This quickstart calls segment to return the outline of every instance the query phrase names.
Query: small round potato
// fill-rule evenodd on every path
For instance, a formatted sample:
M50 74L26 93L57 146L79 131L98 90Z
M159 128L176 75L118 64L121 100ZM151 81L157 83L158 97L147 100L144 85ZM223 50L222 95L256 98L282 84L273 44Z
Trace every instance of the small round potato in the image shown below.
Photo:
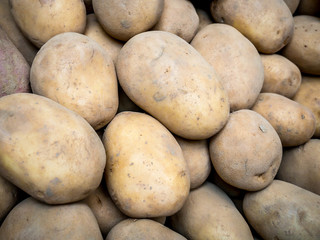
M278 134L284 147L288 147L297 146L306 142L312 137L315 131L315 126L316 122L313 113L306 107L290 99L278 94L272 93L261 93L258 98L257 102L255 104L252 108L252 110L262 115L266 119L267 119L274 128Z
M73 32L84 33L86 22L86 9L83 0L62 0L58 1L46 0L9 0L11 8L11 12L17 24L24 34L28 37L30 41L38 47L40 47L51 38L59 33L68 32Z
M126 41L135 35L139 33L144 32L152 28L159 20L163 10L164 4L164 0L96 0L92 0L94 11L98 20L105 31L111 36L119 40Z
M320 240L320 196L311 192L289 183L275 179L268 187L260 191L246 193L243 203L243 209L248 222L261 237L265 240L273 240L277 239L286 240L300 240L304 239L313 240Z
M298 66L301 72L309 74L320 75L320 26L320 18L318 17L304 15L294 16L294 30L292 38L285 48L282 49L281 54Z
M0 176L0 224L2 221L10 211L16 204L18 201L18 191L19 191L17 187L8 181L4 178Z
M261 58L264 68L264 81L263 86L261 92L265 92L276 93L284 96L288 98L292 98L295 94L299 88L301 83L301 73L299 69L296 65L286 58L280 55L276 54L269 55L261 54Z
M279 136L269 122L259 114L250 110L245 109L231 113L228 121L225 127L217 134L211 138L209 147L211 160L216 171L225 182L235 187L249 191L256 191L265 187L271 183L277 173L282 157L282 146Z

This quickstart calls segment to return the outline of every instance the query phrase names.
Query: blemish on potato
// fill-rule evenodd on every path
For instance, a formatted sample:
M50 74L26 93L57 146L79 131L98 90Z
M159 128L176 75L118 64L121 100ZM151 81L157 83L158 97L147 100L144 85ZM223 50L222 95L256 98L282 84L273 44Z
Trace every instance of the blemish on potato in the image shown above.
M157 102L164 101L162 100L166 99L166 96L161 94L162 93L157 92L153 95L153 99Z
M55 185L59 184L60 182L61 184L61 180L57 177L56 177L49 182Z

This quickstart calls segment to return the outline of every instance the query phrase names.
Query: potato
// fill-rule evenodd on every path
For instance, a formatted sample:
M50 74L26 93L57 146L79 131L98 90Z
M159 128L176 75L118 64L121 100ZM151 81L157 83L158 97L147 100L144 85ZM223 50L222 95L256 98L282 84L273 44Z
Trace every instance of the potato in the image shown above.
M86 9L83 0L65 0L61 1L35 0L9 0L12 14L17 24L22 31L35 46L40 47L52 37L60 33L69 32L73 32L84 33L86 22Z
M208 25L213 23L213 20L211 16L208 12L203 9L197 8L196 11L198 15L199 19L199 25L197 31L198 32Z
M275 180L266 188L257 192L249 192L245 194L243 205L244 212L248 222L265 240L273 240L277 239L286 240L302 240L300 239L316 240L320 239L320 196L292 184L279 180Z
M224 239L229 239L248 240L253 239L250 229L245 220L239 212L229 197L220 189L212 183L207 182L198 188L191 191L186 202L181 210L170 218L173 230L174 230L185 236L188 240Z
M103 48L96 42L88 37L81 34L71 32L59 34L52 38L40 49L31 66L30 80L32 89L34 93L47 97L76 112L88 121L92 126L96 130L106 125L115 116L118 106L118 95L116 74L114 65L111 58Z
M23 34L17 25L10 11L9 0L0 0L0 28L2 28L7 34L10 39L17 48L25 58L29 65L31 65L34 58L38 50Z
M93 8L97 18L104 30L111 36L119 40L125 41L129 40L133 36L146 31L152 28L159 20L161 16L163 10L164 4L164 0L132 0L128 1L108 0L92 0Z
M120 51L116 65L118 79L121 86L128 97L136 104L161 122L171 131L177 135L187 139L195 140L206 139L218 132L223 127L227 120L229 115L229 106L228 97L220 82L219 78L210 64L191 46L186 42L172 33L160 31L149 31L135 36L126 43Z
M0 176L0 223L6 216L14 206L15 206L18 201L18 188L4 178Z
M296 65L286 58L281 55L277 54L273 54L269 55L261 54L261 58L264 68L264 81L263 86L261 92L267 92L276 93L284 96L288 98L292 98L295 94L299 88L301 83L301 73L299 69Z
M299 15L306 15L319 16L320 12L320 7L319 0L300 0L300 2L296 11L296 14Z
M211 6L211 12L213 17L216 22L230 24L238 30L253 43L259 52L269 54L277 52L286 45L292 36L294 24L292 15L288 7L283 0L255 0L251 1L243 0L227 0L223 1L217 0L213 0Z
M209 149L207 140L189 140L176 136L176 139L179 144L181 148L189 170L190 176L190 189L196 188L203 184L209 175L211 170L211 162L209 154Z
M320 75L320 47L319 49L320 41L320 18L312 16L300 15L302 16L294 16L294 30L292 38L285 48L282 49L281 54L298 66L301 72L316 75Z
M123 213L132 218L145 218L167 216L172 215L180 209L185 201L188 195L190 187L190 180L188 168L181 149L179 145L173 136L162 124L152 117L144 113L128 112L121 112L111 121L107 127L103 136L103 141L107 155L107 161L105 173L106 183L111 197L115 203Z
M57 239L80 240L101 240L103 239L96 220L89 207L84 204L79 203L51 206L37 201L30 197L21 202L13 208L3 223L0 229L0 239L32 239L36 240L41 239L53 240Z
M153 30L167 31L176 35L188 42L190 42L196 33L199 25L199 17L193 5L190 1L186 0L164 0L164 8L161 16L158 22L153 28Z
M300 2L300 0L284 0L285 4L286 3L292 14L295 12Z
M123 43L115 39L110 36L105 32L96 18L95 14L93 13L88 15L87 16L87 21L86 28L84 34L99 43L106 51L110 56L115 64L116 62L117 57L123 44Z
M265 187L271 183L276 174L280 164L282 156L282 147L280 139L276 132L269 122L259 114L250 110L245 109L231 113L228 121L225 127L217 134L210 139L209 151L211 160L216 171L225 182L235 187L249 191L256 191Z
M29 75L30 71L30 67L29 65L23 56L11 41L5 32L0 28L0 97L8 95L15 93L24 92L31 92L30 86Z
M284 150L283 155L282 161L278 172L276 178L293 184L310 191L320 195L320 157L320 139L310 139L309 141L302 145L292 148L288 148Z
M47 98L33 94L27 93L18 93L5 96L0 98L0 175L7 179L14 184L33 197L50 204L58 204L67 203L80 200L88 196L92 191L98 187L101 181L106 159L105 151L102 143L97 134L87 122L77 114L57 103Z
M259 54L254 45L237 30L233 27L225 24L219 24L217 23L209 25L196 34L191 44L213 67L219 75L223 86L227 92L231 111L250 108L255 102L261 90L264 79L263 65Z
M302 83L294 97L293 100L305 106L310 109L313 113L315 117L316 123L316 129L313 136L317 138L320 138L320 77L312 76L302 76Z
M255 104L252 108L252 110L262 115L266 119L267 119L274 128L278 134L284 147L288 147L297 146L306 142L312 137L315 131L315 118L312 112L306 107L290 99L278 94L272 93L261 93L258 98L257 102Z

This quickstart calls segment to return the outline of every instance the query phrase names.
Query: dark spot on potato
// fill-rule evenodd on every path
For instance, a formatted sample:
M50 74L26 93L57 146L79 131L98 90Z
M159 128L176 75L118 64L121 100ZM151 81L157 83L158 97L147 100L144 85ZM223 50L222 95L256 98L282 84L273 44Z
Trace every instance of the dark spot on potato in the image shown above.
M131 166L135 164L133 163L132 161L129 165Z
M52 197L54 194L49 186L48 188L47 188L45 193L47 197Z
M305 117L302 113L301 118L301 119L305 119Z
M182 171L178 174L182 177L184 177L186 175L185 171Z
M127 21L126 20L122 20L121 22L121 26L126 29L130 28L131 24Z
M305 48L307 48L307 45L304 45Z
M279 35L280 34L280 30L277 30L276 34Z
M50 183L56 185L62 182L61 181L59 178L56 177L50 181Z
M98 196L97 195L96 201L98 205L102 205L102 202Z
M161 94L162 93L157 92L153 95L153 99L157 102L164 101L162 100L166 99L166 96Z

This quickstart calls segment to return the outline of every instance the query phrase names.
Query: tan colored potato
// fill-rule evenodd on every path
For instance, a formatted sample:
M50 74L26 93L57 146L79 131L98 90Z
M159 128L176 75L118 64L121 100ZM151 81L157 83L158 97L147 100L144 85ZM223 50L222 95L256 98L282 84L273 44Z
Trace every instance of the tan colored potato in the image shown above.
M51 38L59 33L70 32L84 33L86 22L86 9L83 0L64 0L60 1L36 0L10 0L11 11L16 23L24 34L34 44L38 47L40 47Z
M199 17L193 5L190 1L186 0L164 0L164 8L161 16L159 20L152 30L166 31L174 34L180 37L186 41L190 42L196 33L199 25Z
M253 238L248 225L231 200L224 192L212 183L207 182L198 188L191 191L183 208L177 213L171 217L172 228L190 240L222 239L226 239L249 240Z
M300 2L296 11L296 14L299 15L304 15L319 16L320 12L320 7L319 0L300 0Z
M36 240L40 239L53 240L59 239L78 240L101 240L103 239L96 219L88 206L84 204L79 203L51 206L37 201L30 197L21 202L13 208L3 223L0 229L0 239L32 239Z
M306 107L290 99L278 94L272 93L261 93L258 98L257 102L255 104L252 108L252 110L262 115L266 119L267 119L274 128L278 134L284 147L288 147L297 146L306 142L312 137L315 131L315 126L316 122L313 113Z
M187 163L190 175L190 188L192 189L198 187L205 182L209 175L211 170L211 162L209 154L209 148L207 140L201 140L195 141L184 139L180 137L176 136L176 139L182 149L183 155Z
M21 189L33 197L50 204L58 204L67 203L80 200L88 196L92 191L98 187L101 181L105 165L106 157L103 145L97 134L92 128L82 117L50 99L38 95L26 93L18 93L5 96L0 98L0 174Z
M129 98L144 110L156 118L175 134L187 139L195 140L206 139L218 132L223 127L227 120L229 115L229 104L227 95L222 86L216 73L210 64L191 46L186 42L172 33L160 31L149 31L135 36L126 43L120 51L116 65L118 79L122 88Z
M301 73L299 69L296 65L286 58L280 55L276 54L269 55L261 54L261 58L264 68L264 81L263 86L261 92L265 92L276 93L284 96L288 98L292 98L295 94L299 88L301 83Z
M0 176L0 223L4 219L13 207L15 206L18 201L18 188L14 185L8 181L4 178Z
M223 86L227 92L231 111L250 108L255 102L262 88L264 79L263 65L259 54L254 45L237 30L233 27L228 25L215 23L207 26L199 32L196 35L192 41L191 44L213 67L219 75Z
M213 23L213 20L211 16L208 12L203 9L197 8L196 11L198 15L199 19L199 25L197 31L198 32L208 25Z
M88 121L94 129L99 129L106 125L115 116L118 106L118 95L116 74L114 65L111 58L103 48L95 41L84 35L72 32L59 34L49 40L40 50L35 58L31 67L30 80L32 89L34 93L47 97L76 112Z
M300 239L316 240L320 239L320 196L311 192L289 183L275 179L267 188L257 192L249 192L245 194L243 205L244 212L248 222L264 240L273 240L277 239L286 240L302 240Z
M218 0L213 0L211 6L211 13L216 22L229 24L236 28L239 31L253 43L259 52L269 54L277 52L286 45L292 36L294 24L291 12L283 0L255 0L251 1L243 0L226 0L222 1Z
M291 183L305 189L320 195L320 157L320 139L311 139L304 144L297 147L285 149L283 153L282 161L278 172L276 177L281 180Z
M216 171L225 182L235 187L249 191L256 191L262 189L271 183L277 173L282 157L282 146L279 136L269 122L259 114L253 111L244 109L231 113L228 121L225 127L216 135L211 138L209 147L211 160Z
M110 56L115 64L116 62L117 57L123 44L123 43L115 39L110 36L105 32L96 18L95 14L93 13L88 15L87 16L87 21L86 28L84 34L99 43L106 51Z
M152 28L159 20L161 16L163 10L164 4L164 0L129 0L131 1L123 0L92 0L94 11L98 20L105 31L111 36L119 40L126 41L135 35L148 30Z
M285 4L286 3L292 14L294 14L294 13L296 10L300 2L300 0L284 0Z
M285 48L280 53L298 66L301 72L311 74L320 75L320 47L319 49L320 41L320 18L318 17L304 15L294 16L294 30L292 38Z
M316 129L313 136L317 138L320 138L320 77L312 76L302 76L302 83L293 99L295 101L310 109L313 113L315 117L316 123Z
M151 220L147 219L127 219L117 224L110 232L106 238L106 240L130 240L145 239L168 240L187 240L183 236L173 231L169 228L164 226L161 224Z
M179 145L173 136L162 124L152 117L144 113L126 112L121 112L110 122L106 129L103 137L103 141L107 155L107 161L105 173L106 183L111 197L120 210L128 216L135 218L146 218L168 216L173 214L181 208L188 195L190 187L190 180L188 168L181 149Z

